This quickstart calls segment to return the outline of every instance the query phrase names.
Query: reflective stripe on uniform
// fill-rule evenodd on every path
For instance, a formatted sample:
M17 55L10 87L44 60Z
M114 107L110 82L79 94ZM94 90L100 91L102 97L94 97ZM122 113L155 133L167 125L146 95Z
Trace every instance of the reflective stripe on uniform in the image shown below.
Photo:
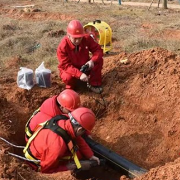
M24 153L26 158L32 160L34 160L34 158L30 155L28 151L30 144L32 141L37 135L40 131L42 128L43 130L43 125L48 121L45 122L40 124L34 133L29 139L27 143L25 149L24 147L23 153ZM37 160L36 158L35 160Z
M74 161L77 167L78 170L79 168L80 170L81 166L80 162L77 156L77 154L72 148L72 151L71 151L73 155ZM74 151L74 152L73 153L73 151Z
M30 130L28 126L27 128L26 126L25 131L26 135L25 133L27 139L29 139L32 135L32 133L30 133Z
M35 158L34 157L30 151L29 152L29 148L28 148L24 155L25 155L26 158L33 161L33 163L36 163L34 164L39 165L40 164L40 160L39 160Z
M40 108L36 109L38 110L35 110L27 122L25 126L25 131L27 139L29 139L32 135L33 133L29 126L31 120L39 111L40 113Z

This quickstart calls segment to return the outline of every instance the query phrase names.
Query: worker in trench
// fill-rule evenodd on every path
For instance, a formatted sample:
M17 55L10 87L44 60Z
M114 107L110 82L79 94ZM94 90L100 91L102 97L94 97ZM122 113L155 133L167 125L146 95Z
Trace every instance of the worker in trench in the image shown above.
M45 100L41 106L35 111L26 124L25 129L25 137L26 141L31 137L34 131L38 124L42 123L51 118L57 115L61 115L63 114L68 116L68 113L74 110L79 107L81 106L80 98L79 94L73 90L69 89L66 89L59 94Z
M89 109L84 107L80 107L69 113L69 119L63 118L62 115L54 117L38 126L35 131L31 137L28 141L26 146L23 151L27 159L31 161L30 164L34 169L43 173L53 173L62 171L79 169L84 170L88 170L91 166L90 160L91 161L96 161L98 166L101 163L98 157L94 156L93 152L86 142L81 136L87 131L91 132L95 124L95 116L93 112ZM83 159L87 159L88 161L79 161Z
M100 93L103 91L102 84L102 74L101 74L103 63L103 51L100 46L89 34L85 34L84 31L83 26L79 20L71 20L67 27L67 34L61 41L57 49L57 55L59 63L58 68L60 73L60 77L65 84L66 85L66 89L74 89L77 85L77 81L79 80L87 83L90 90L96 93ZM86 71L82 71L81 69L82 67L86 67ZM91 52L91 56L90 58L90 54Z

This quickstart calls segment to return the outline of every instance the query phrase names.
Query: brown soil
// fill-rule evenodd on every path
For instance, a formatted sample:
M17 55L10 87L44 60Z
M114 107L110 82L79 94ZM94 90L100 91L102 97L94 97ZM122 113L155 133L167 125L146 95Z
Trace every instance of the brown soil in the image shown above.
M146 174L141 177L134 178L137 180L154 180L158 179L169 180L176 180L180 179L179 170L180 170L179 145L180 123L179 119L180 115L180 56L161 48L148 49L137 53L127 54L123 52L104 56L103 81L104 91L102 96L93 94L87 90L86 91L78 90L81 95L83 105L92 109L96 113L97 119L95 127L93 131L93 139L132 162L148 170ZM18 56L7 61L6 66L13 66L13 70L9 69L8 74L5 69L1 69L0 80L0 136L17 145L24 145L24 126L33 111L39 107L44 100L62 91L64 87L56 72L52 72L52 87L46 89L35 86L29 91L17 87L16 81L18 69L18 64L22 58ZM102 180L127 180L128 178L121 173L107 167L95 168L85 174L81 174L80 177L73 177L70 172L63 172L49 175L34 172L22 161L6 153L11 152L22 156L22 150L17 148L13 148L3 141L0 141L0 179L22 180L26 179L31 180L53 179L60 180L72 180L78 178ZM42 14L36 17L21 15L13 10L8 12L2 11L0 13L10 17L21 18L30 18L43 20L48 15ZM55 14L48 17L51 18L72 18L71 16L67 17ZM122 60L128 59L127 63L122 63ZM166 35L170 34L167 29ZM179 38L179 31L177 31L178 36ZM106 104L106 109L103 105Z

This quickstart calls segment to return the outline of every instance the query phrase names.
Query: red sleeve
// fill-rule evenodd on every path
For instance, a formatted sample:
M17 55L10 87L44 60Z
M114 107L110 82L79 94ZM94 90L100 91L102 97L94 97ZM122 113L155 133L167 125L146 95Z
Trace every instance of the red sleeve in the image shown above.
M102 59L103 55L103 51L100 45L96 42L94 40L91 36L87 36L88 46L89 44L89 50L92 54L91 60L95 62L96 62L101 59Z
M82 73L83 72L78 71L80 70L76 68L72 65L71 60L68 56L68 50L69 52L67 45L68 47L68 44L66 40L66 38L64 38L59 45L57 51L57 56L59 61L59 65L58 66L59 70L63 69L65 71L73 76L73 77L80 78L80 77Z
M82 137L77 137L76 141L79 148L79 150L82 154L82 155L88 159L90 159L94 154L90 147L89 146Z

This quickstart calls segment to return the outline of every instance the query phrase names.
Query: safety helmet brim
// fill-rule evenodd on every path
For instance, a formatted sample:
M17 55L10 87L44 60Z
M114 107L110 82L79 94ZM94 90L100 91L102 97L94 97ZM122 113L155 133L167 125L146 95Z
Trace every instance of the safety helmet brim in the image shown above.
M68 35L74 38L82 38L86 35L84 34L73 35L68 33Z

